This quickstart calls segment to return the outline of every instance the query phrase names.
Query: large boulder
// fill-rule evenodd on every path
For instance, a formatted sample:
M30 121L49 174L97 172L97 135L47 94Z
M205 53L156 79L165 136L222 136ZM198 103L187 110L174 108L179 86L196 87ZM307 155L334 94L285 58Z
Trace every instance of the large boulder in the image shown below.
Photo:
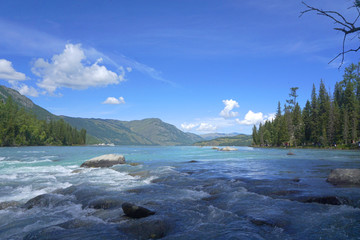
M162 238L166 236L170 229L170 227L166 220L162 219L141 219L134 221L125 223L120 225L118 228L120 231L125 233L129 235L134 239L144 240L147 239L158 239Z
M81 165L81 167L92 168L104 168L111 167L118 164L125 164L125 158L123 155L113 154L108 154L93 158L89 160L88 160Z
M155 214L156 213L152 211L143 207L139 206L126 202L122 204L122 208L126 216L133 218L142 218L150 216Z
M238 151L238 149L233 147L223 147L225 148L220 148L219 151Z
M335 185L355 185L360 186L360 169L333 169L327 179L327 182L331 183Z

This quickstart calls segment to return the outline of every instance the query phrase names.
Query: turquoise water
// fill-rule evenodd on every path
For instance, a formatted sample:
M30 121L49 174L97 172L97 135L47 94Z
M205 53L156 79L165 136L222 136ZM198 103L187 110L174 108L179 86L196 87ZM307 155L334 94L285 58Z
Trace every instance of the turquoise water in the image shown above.
M325 181L332 168L360 168L360 151L294 150L295 156L288 156L286 149L258 149L246 147L239 147L239 151L229 152L220 152L207 147L102 147L88 146L86 147L36 147L0 148L0 239L141 239L140 235L123 231L125 225L138 224L124 217L121 208L121 203L127 201L146 207L157 212L154 216L147 218L162 221L166 226L164 239L360 239L360 188L350 187L335 187ZM139 163L135 166L127 164L114 166L108 169L83 169L79 167L86 159L109 153L123 154L128 163ZM343 201L343 205L332 205L313 203L304 203L304 198L334 196ZM117 203L109 209L96 209L96 202L101 200L110 200ZM42 199L29 207L28 201L40 195ZM80 220L82 224L66 224ZM1 204L12 205L1 209Z

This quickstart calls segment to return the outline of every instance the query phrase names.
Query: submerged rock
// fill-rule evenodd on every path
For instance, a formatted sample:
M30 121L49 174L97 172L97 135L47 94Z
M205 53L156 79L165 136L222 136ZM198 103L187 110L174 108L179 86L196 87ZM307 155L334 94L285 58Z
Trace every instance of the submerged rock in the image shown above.
M152 211L143 207L135 205L131 203L126 202L122 204L122 208L126 216L133 218L142 218L150 216L155 214L156 213Z
M0 210L1 210L12 207L17 207L20 203L16 201L7 201L5 202L1 202L0 205Z
M188 163L195 163L199 162L195 160L192 160L188 161Z
M220 151L238 151L238 149L233 147L226 147L218 149Z
M52 226L50 227L45 228L37 230L36 230L26 235L23 239L24 240L53 240L58 239L60 238L56 236L59 236L64 230L64 229L58 226Z
M64 205L71 201L70 199L58 194L41 194L43 195L39 195L31 199L24 204L23 207L27 209L30 209L34 207L55 207Z
M333 169L327 179L327 183L328 182L335 185L355 185L360 186L360 169Z
M78 219L74 219L57 225L56 226L66 229L74 229L88 227L92 225L95 225L95 222L88 220Z
M104 155L90 159L83 163L80 167L95 168L102 168L111 167L118 164L125 164L125 158L123 155L113 154L107 154L105 155Z
M167 233L169 230L169 226L165 220L159 219L143 219L145 220L135 221L130 223L128 222L124 224L120 225L118 229L123 232L130 235L136 239L159 239L165 237Z
M321 204L338 205L345 205L349 203L349 202L347 199L339 198L335 196L326 196L324 197L311 197L307 199L304 199L303 202L308 203L317 203Z
M121 201L113 199L97 199L99 200L95 200L89 203L89 207L91 208L98 209L111 209L113 208L120 207L122 203Z

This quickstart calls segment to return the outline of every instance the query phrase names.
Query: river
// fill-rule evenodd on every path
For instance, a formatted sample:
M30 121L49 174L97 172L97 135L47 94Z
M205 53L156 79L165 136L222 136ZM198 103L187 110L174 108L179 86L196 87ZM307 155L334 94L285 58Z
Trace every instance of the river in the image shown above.
M145 239L149 228L159 228L164 239L337 239L360 239L360 188L333 186L325 181L332 168L360 168L360 151L314 150L300 149L292 150L296 155L287 155L288 149L265 149L245 147L239 147L238 151L224 152L215 150L209 147L163 147L123 146L107 147L86 146L82 147L30 147L0 148L0 239ZM110 168L96 169L80 169L80 164L91 158L110 153L123 154L129 164L117 165ZM155 215L141 219L130 219L124 216L120 205L124 202L130 202L155 211ZM309 198L335 196L342 204L337 205L306 203ZM37 200L28 201L38 196Z

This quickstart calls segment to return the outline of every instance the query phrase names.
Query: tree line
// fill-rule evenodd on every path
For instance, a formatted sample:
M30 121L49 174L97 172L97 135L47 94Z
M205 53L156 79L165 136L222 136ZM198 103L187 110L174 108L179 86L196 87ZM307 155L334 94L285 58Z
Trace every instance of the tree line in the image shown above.
M20 108L13 100L10 95L6 101L0 101L0 146L25 146L48 145L84 145L86 142L86 130L82 128L79 132L76 128L72 127L62 119L56 121L52 120L50 121L38 120L35 116L30 113L26 112L24 108Z
M345 69L342 81L336 83L333 94L326 90L325 85L321 79L319 90L317 93L314 83L311 95L311 99L306 102L305 106L302 110L297 101L297 93L298 87L294 87L290 89L289 98L282 109L279 101L277 111L274 119L260 124L258 128L254 125L252 134L253 140L253 144L259 146L310 146L325 147L329 146L346 145L343 147L353 147L359 144L360 138L360 63L356 64L352 64Z

